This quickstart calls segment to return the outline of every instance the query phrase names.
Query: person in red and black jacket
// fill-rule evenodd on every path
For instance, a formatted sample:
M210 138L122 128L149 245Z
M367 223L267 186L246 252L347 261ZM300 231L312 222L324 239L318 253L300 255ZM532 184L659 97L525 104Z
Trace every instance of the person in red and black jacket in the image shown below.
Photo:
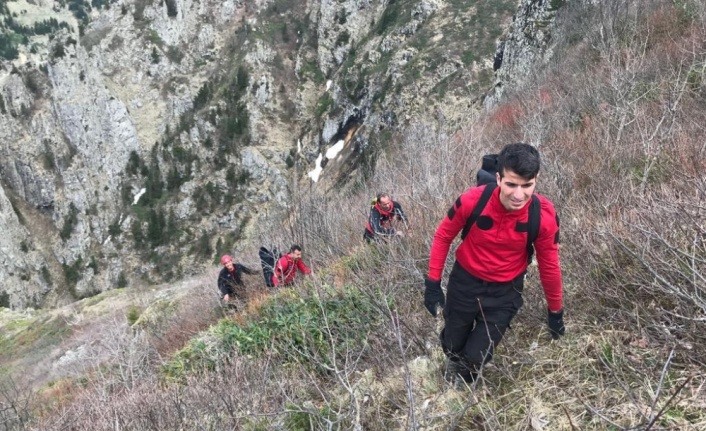
M564 334L562 274L559 259L559 220L553 205L547 198L534 192L541 161L538 151L528 144L518 143L505 146L498 157L497 184L483 210L456 251L456 259L448 279L446 299L441 288L441 280L446 258L453 240L464 227L486 186L473 187L461 195L436 230L430 252L428 272L425 282L425 306L434 317L439 305L444 306L443 313L445 326L440 335L442 348L448 359L445 377L459 382L471 383L476 380L482 366L492 358L493 350L501 340L510 323L523 304L522 294L526 270L531 258L528 242L529 208L533 193L539 199L539 229L534 243L541 281L548 307L548 326L554 340Z
M311 274L311 270L302 260L302 248L298 245L292 245L288 254L284 255L277 261L272 278L273 285L276 287L289 285L293 283L297 273L297 271L307 274Z
M407 219L400 204L392 200L389 194L385 193L379 193L374 203L371 208L364 232L364 239L368 242L378 239L403 234L390 225L393 220L402 221L406 223Z
M218 287L222 295L223 302L229 303L238 294L237 290L240 290L241 297L244 286L242 279L242 274L254 274L254 271L239 263L234 263L232 256L228 255L223 255L220 260L221 264L225 267L220 271L218 278Z

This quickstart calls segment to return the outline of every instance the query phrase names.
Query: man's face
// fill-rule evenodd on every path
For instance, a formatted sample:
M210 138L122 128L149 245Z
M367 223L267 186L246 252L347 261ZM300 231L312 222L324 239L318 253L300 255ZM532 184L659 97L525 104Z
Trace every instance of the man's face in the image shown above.
M301 250L296 250L292 252L291 251L290 256L295 260L297 260L301 258L302 254Z
M234 268L234 265L232 261L231 261L229 262L228 262L224 265L225 267L229 272L233 272Z
M504 208L509 211L516 211L522 209L532 197L536 184L536 177L529 180L523 178L511 170L505 169L502 179L499 174L496 174L497 183L500 188L500 201Z
M384 196L386 197L381 197L379 201L380 206L383 210L388 211L392 208L392 202L390 197Z

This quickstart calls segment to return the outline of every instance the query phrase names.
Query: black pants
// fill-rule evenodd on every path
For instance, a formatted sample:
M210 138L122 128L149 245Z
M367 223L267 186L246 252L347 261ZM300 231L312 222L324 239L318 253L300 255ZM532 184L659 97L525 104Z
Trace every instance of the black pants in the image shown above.
M509 283L498 283L486 282L473 276L455 263L447 287L447 296L444 312L445 326L440 335L441 343L444 352L450 360L462 363L466 375L478 371L482 365L492 359L493 349L501 340L510 323L523 304L522 293L524 282L524 274Z

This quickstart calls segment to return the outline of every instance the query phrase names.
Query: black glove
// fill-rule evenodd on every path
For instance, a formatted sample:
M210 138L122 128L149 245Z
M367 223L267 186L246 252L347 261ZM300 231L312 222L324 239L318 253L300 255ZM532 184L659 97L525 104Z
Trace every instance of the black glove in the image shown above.
M437 316L437 304L443 307L445 303L445 297L443 292L441 288L441 281L435 281L425 278L424 304L427 309L433 316Z
M554 340L559 339L560 336L564 335L565 329L563 318L563 309L558 312L552 312L548 310L547 322L551 335Z

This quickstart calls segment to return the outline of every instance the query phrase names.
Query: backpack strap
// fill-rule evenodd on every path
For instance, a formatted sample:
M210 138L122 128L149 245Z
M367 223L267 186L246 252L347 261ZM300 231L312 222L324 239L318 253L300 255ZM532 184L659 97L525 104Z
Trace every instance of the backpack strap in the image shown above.
M532 262L534 251L534 245L533 245L537 238L539 233L540 219L541 204L538 197L533 193L529 209L528 225L527 254L528 252L528 265Z
M467 219L464 227L462 232L461 239L464 240L473 225L484 209L497 185L496 183L488 183L485 187L479 200L478 201L471 214Z
M528 231L527 244L528 264L532 262L534 254L534 243L539 235L540 218L541 204L538 197L533 194L530 203L528 221ZM461 240L465 239L471 228L484 209L497 185L494 182L486 185L481 196L471 214L467 219L461 235Z

